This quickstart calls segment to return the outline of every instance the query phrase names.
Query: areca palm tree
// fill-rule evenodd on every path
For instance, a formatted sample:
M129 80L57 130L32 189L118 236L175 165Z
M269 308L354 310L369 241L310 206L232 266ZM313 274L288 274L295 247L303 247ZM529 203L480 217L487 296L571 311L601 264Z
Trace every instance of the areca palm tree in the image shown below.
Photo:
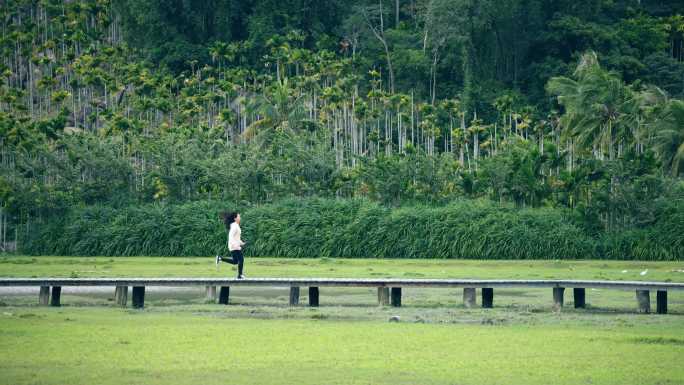
M406 128L402 126L404 114L410 102L410 96L402 93L398 93L393 95L389 98L390 108L395 111L397 115L396 118L397 125L398 143L399 152L403 153L406 145L407 137L406 132Z
M455 119L460 112L461 107L459 99L446 99L439 103L438 108L439 113L442 118L440 122L442 126L446 128L446 133L444 136L444 151L446 152L453 153L454 149L454 141L453 136Z
M219 74L222 70L222 64L225 59L229 58L230 50L229 44L225 42L217 41L209 48L209 53L212 59L212 62L218 62L218 66Z
M505 140L512 128L512 120L514 99L512 95L507 93L503 95L496 98L493 105L498 112L502 120L502 127L504 138Z
M483 120L476 118L472 120L470 125L468 129L468 133L472 135L473 141L473 158L476 162L479 158L480 152L480 138L483 133L487 131L488 126L483 124Z

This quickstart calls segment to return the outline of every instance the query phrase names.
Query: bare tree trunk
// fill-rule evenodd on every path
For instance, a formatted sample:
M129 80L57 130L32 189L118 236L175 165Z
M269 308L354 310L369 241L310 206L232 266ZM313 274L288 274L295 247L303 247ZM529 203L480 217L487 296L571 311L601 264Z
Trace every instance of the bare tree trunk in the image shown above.
M414 101L414 92L412 89L411 94L411 142L415 147L414 128L414 106L415 108Z
M438 57L438 52L436 48L434 48L433 51L433 59L431 69L432 76L431 93L432 91L431 100L431 105L433 105L434 107L436 96L436 68Z
M380 24L379 29L371 22L370 18L366 12L364 12L364 16L369 27L375 36L381 43L383 45L386 57L388 67L389 75L389 80L390 92L394 94L394 73L390 54L386 38L384 32L384 19L382 5L382 0L380 0L379 3L380 7L379 8Z
M466 144L465 139L465 132L466 134L465 127L465 115L463 112L461 115L461 129L463 141L460 146L460 152L459 159L461 166L464 166L465 162L464 161L464 152Z

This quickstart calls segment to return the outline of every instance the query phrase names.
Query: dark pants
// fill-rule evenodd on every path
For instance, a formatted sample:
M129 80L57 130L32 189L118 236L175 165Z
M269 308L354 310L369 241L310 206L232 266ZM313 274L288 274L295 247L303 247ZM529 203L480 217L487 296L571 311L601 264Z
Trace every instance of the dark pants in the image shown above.
M232 258L220 257L221 261L229 263L234 265L237 264L238 266L238 276L242 275L243 272L244 258L241 250L232 250L234 251L230 251L231 257Z

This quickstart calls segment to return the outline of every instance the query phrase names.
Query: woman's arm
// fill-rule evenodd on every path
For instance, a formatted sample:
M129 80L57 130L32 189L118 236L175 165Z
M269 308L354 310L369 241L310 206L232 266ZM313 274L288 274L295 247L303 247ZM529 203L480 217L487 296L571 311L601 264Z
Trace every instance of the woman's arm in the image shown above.
M240 248L241 244L239 233L239 228L237 224L233 223L230 227L228 244L229 248L234 250Z
M242 246L246 243L241 240L241 229L238 224L237 227L236 225L238 231L237 232L237 242L238 240L241 246Z
M229 247L230 245L230 229L228 228L226 228L226 232L227 238L226 243L226 247Z

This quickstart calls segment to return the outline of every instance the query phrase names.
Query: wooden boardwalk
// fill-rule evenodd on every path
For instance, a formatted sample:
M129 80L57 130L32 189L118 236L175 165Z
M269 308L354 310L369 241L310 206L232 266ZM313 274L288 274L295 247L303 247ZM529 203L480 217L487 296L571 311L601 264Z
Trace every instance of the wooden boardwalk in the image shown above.
M684 290L684 283L633 281L567 280L488 280L466 279L361 279L339 278L259 278L237 279L197 278L0 278L0 286L31 286L40 287L39 296L39 304L46 305L59 306L62 286L115 286L115 295L118 304L123 307L127 306L128 288L132 287L132 304L135 309L144 307L145 286L179 287L196 286L206 287L207 295L212 298L216 297L218 286L218 303L228 304L230 287L251 286L290 287L290 306L299 304L300 287L308 287L309 306L319 306L319 287L377 287L379 305L401 306L401 298L402 288L462 288L464 305L468 307L476 306L476 290L481 289L482 307L489 308L493 307L494 288L551 288L554 307L560 309L563 305L565 288L573 289L574 308L585 308L586 288L626 290L634 290L636 294L637 311L646 313L650 312L650 291L656 291L657 313L662 314L667 313L667 292L673 290Z

